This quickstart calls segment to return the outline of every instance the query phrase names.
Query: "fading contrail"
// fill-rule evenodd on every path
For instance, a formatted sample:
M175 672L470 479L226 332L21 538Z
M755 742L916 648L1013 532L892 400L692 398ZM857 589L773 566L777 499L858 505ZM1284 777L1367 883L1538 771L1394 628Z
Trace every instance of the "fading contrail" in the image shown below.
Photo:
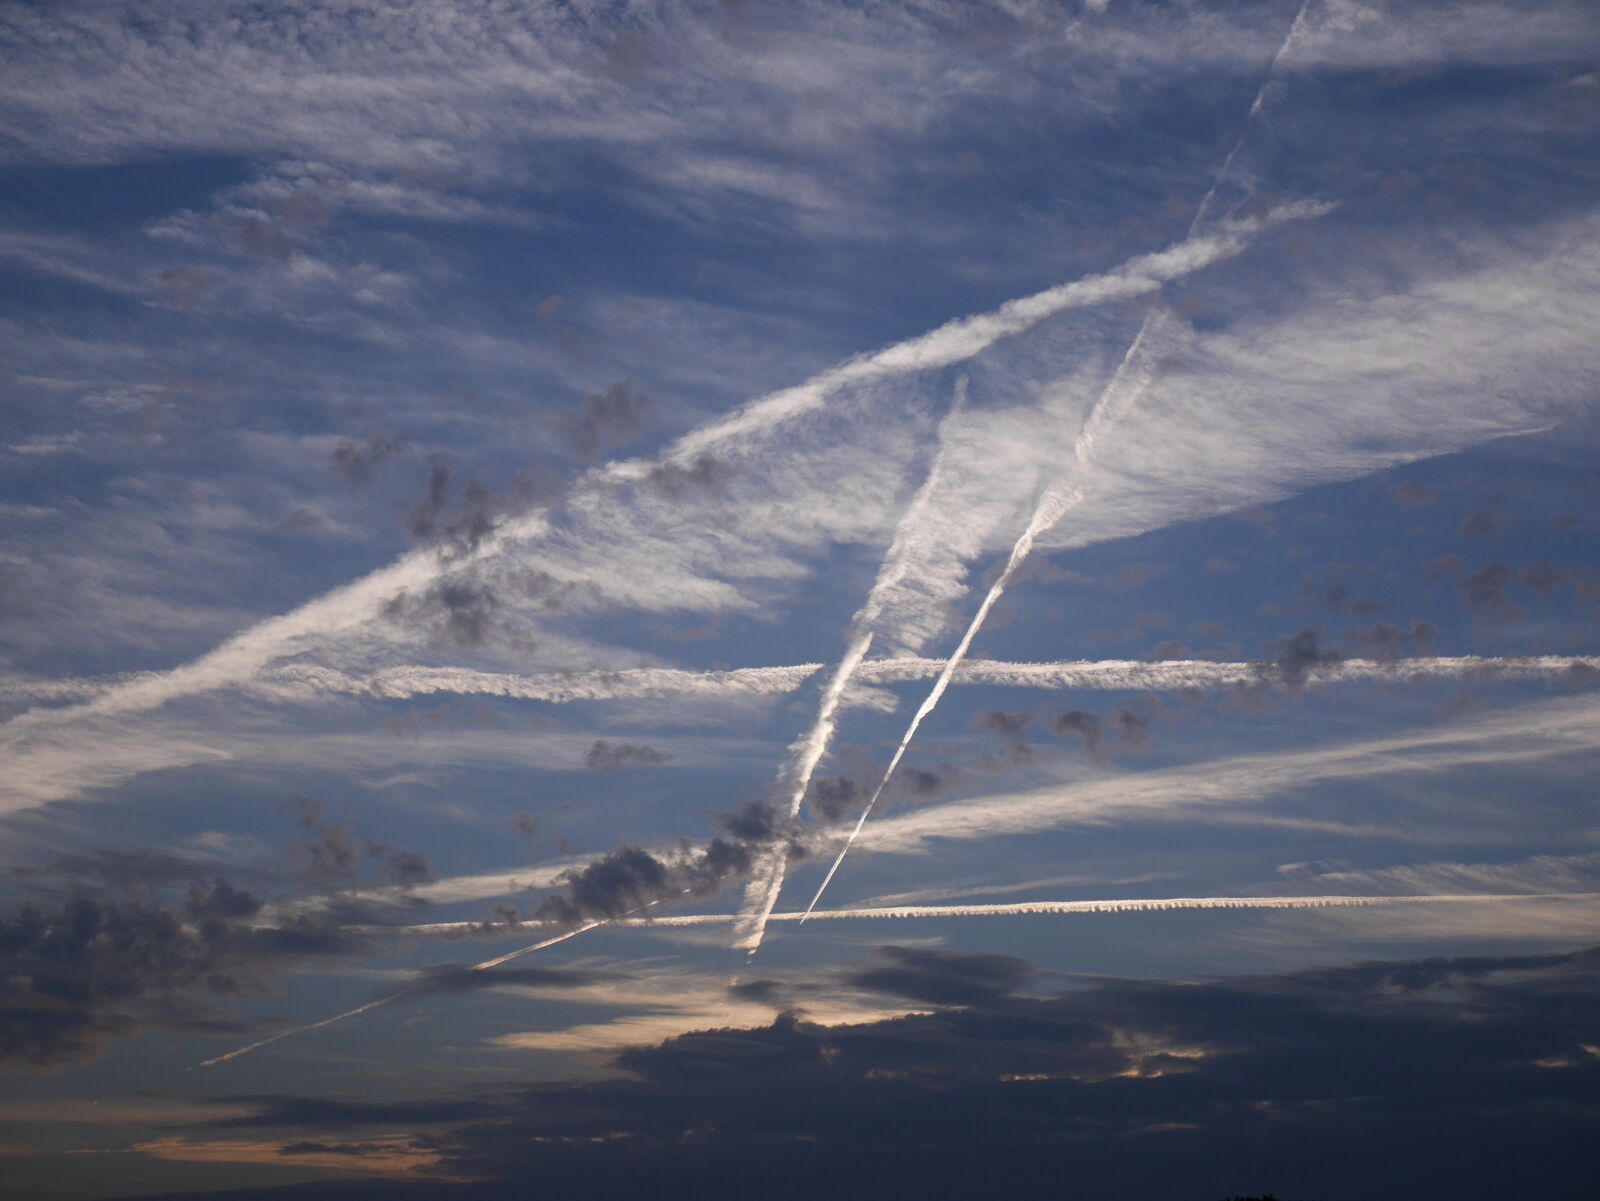
M349 1018L358 1016L397 1000L429 991L429 983L420 983L366 1003L353 1009L328 1018L287 1030L224 1054L201 1062L198 1066L205 1068L233 1060L287 1038L327 1027ZM555 945L606 923L602 920L589 923L512 952L471 966L468 970L474 972L486 971L526 954Z
M1084 487L1058 482L1043 491L1031 519L1014 545L1003 571L992 585L958 645L921 706L914 715L883 776L806 910L808 915L821 898L888 784L923 720L934 710L992 608L1029 554L1037 538L1083 500ZM1147 389L1154 376L1154 363L1140 363L1140 352L1148 335L1163 319L1164 310L1152 307L1104 391L1095 403L1074 446L1074 458L1080 471L1088 467L1102 431L1115 424ZM1260 112L1263 100L1279 64L1294 42L1312 2L1304 0L1285 38L1269 64L1247 118L1246 131L1240 135L1202 199L1189 228L1189 240L1193 240L1248 133L1248 122Z
M921 919L1046 915L1082 915L1159 912L1186 910L1278 910L1547 901L1600 901L1600 892L1551 892L1394 895L1355 895L1192 897L1076 900L1046 900L1014 903L886 906L770 913L768 921L778 923L829 920ZM408 935L451 935L546 928L543 923L532 921L490 927L480 922L457 922L369 928L372 933L402 933ZM609 924L629 928L674 928L728 925L742 920L738 913L617 919Z
M327 1027L349 1018L356 1017L397 1000L427 992L432 982L426 980L334 1016L284 1031L222 1055L202 1061L198 1066L205 1068L233 1060L287 1038ZM476 973L488 971L525 955L545 949L607 924L627 923L630 917L661 903L665 898L658 898L630 910L620 918L603 918L583 924L538 942L470 966L467 971ZM686 887L680 895L687 895L694 890ZM548 923L538 923L539 928L548 928Z
M942 433L966 405L967 381L964 376L957 384L951 412L941 424L941 441L925 478L899 522L896 535L865 602L854 617L852 638L821 698L817 715L807 735L796 745L794 755L784 772L792 781L786 817L791 823L797 818L814 773L830 744L840 703L853 677L862 664L874 638L873 626L881 615L885 596L908 574L911 535L922 522L942 476L945 445ZM761 945L768 919L780 897L787 870L790 849L784 839L777 839L762 854L746 887L741 919L736 928L735 945L753 956Z

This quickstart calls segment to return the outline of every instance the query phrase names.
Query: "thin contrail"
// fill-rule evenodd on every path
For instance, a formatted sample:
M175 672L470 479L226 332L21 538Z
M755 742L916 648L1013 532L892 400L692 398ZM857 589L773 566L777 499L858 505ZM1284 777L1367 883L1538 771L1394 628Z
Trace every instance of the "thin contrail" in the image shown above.
M1053 527L1065 514L1082 502L1084 488L1059 482L1047 488L1038 501L1032 518L1014 545L1005 567L990 589L949 661L912 719L885 772L808 907L807 915L815 908L888 784L923 720L934 710L990 611L1029 554L1038 536ZM1102 430L1116 423L1145 391L1153 378L1153 364L1135 367L1147 335L1161 319L1162 310L1152 306L1109 383L1092 408L1073 450L1078 468L1087 468ZM1191 222L1189 237L1193 239L1248 133L1248 124L1258 113L1280 61L1293 44L1312 0L1304 0L1290 29L1271 62L1248 115L1246 127L1212 181Z
M797 924L806 921L989 917L1139 913L1190 910L1277 910L1544 901L1600 901L1600 892L1549 892L1386 895L1353 895L1193 897L1032 901L1014 903L886 906L771 913L769 922ZM389 932L410 935L446 935L544 928L536 921L486 927L482 922L458 922L370 928L373 933ZM738 913L618 919L609 924L629 928L657 927L672 928L726 925L740 921Z
M198 1066L206 1068L232 1060L292 1036L327 1027L346 1019L358 1016L394 1001L428 991L431 983L424 981L331 1017L284 1031L222 1055L202 1061ZM470 966L468 972L484 972L531 953L550 947L607 924L627 923L632 916L661 903L666 898L658 898L631 909L621 917L600 919L578 926L546 939ZM686 887L680 895L688 895L694 889Z
M942 436L950 421L964 409L968 382L964 376L958 381L950 414L941 425L941 441L925 478L899 522L896 535L865 603L854 617L852 638L821 698L817 715L807 735L799 742L785 773L792 781L786 816L791 823L797 818L814 772L830 745L841 701L852 679L865 658L874 637L873 626L880 616L886 594L900 583L909 570L910 534L920 525L941 479L946 444ZM775 907L786 877L789 855L788 843L780 838L764 851L746 888L741 921L737 924L735 945L753 956L762 944L767 920Z
M1059 289L1004 306L1000 314L954 323L922 338L834 370L842 382L903 370L913 362L921 369L960 360L978 352L970 348L956 358L941 358L954 346L967 346L988 337L990 343L1003 332L1015 332L1071 305L1067 301L1068 292ZM942 451L917 497L903 517L894 542L865 605L855 618L856 633L823 699L822 706L810 736L801 744L807 757L817 748L800 786L792 798L790 817L797 815L804 788L831 735L839 698L865 654L872 637L871 625L880 617L884 597L909 571L909 534L918 525L937 481ZM735 942L753 956L762 942L766 918L775 905L785 877L788 857L786 847L771 848L746 892L745 918ZM1331 206L1319 204L1305 204L1274 209L1269 221L1291 216L1319 215ZM941 675L926 710L936 704L976 629L972 629L947 671ZM868 813L894 770L892 765L863 815ZM1128 362L1126 357L1106 393L1114 390ZM958 387L957 410L964 398L965 380ZM920 712L907 735L907 743L924 714ZM1030 549L1037 532L1026 536ZM1097 413L1107 397L1103 395L1095 407ZM904 743L896 755L895 764L904 751ZM1093 436L1087 429L1079 441ZM1142 328L1134 347L1144 337ZM986 614L992 598L981 612Z

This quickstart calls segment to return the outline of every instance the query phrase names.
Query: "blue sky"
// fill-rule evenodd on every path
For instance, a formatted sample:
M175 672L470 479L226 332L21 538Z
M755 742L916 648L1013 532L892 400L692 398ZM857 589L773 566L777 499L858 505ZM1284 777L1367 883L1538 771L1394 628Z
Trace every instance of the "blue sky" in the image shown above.
M1364 1196L1348 1147L1388 1156L1416 1196L1583 1195L1600 1075L1593 1011L1600 869L1594 802L1599 605L1600 29L1587 3L1241 3L203 4L0 5L0 828L1 1196L83 1199L303 1185L284 1197L522 1196L531 1180L608 1197L672 1179L671 1195L878 1194L893 1163L929 1196L1075 1177L1092 1196Z

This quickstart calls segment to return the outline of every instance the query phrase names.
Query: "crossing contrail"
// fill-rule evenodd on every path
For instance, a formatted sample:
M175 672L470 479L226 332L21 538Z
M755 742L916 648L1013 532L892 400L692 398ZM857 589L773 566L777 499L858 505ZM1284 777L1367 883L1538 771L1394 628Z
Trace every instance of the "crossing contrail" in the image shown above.
M944 431L965 406L968 382L964 376L957 384L951 412L941 424L941 441L925 478L899 522L896 535L865 602L854 618L850 643L822 695L813 725L797 746L785 772L792 782L787 807L787 818L791 823L797 818L814 773L831 742L842 697L865 658L874 637L873 625L881 614L884 598L909 572L911 536L922 523L941 478L944 458ZM746 888L741 920L736 927L735 945L753 956L761 945L767 921L781 893L788 866L789 850L786 840L777 839L764 851Z
M808 907L808 914L815 908L890 781L923 720L934 711L992 608L1032 550L1037 538L1057 524L1085 495L1083 486L1060 481L1045 489L1027 526L1016 541L1003 571L992 585L955 650L912 719L887 768ZM1145 391L1154 377L1154 363L1141 361L1140 353L1150 333L1164 320L1164 310L1152 306L1114 374L1090 412L1074 446L1074 459L1080 475L1091 463L1096 445L1104 430L1115 425ZM1284 40L1271 61L1248 115L1245 133L1241 133L1199 205L1188 231L1193 240L1248 134L1248 122L1257 116L1279 63L1292 46L1309 9L1310 0L1304 1Z
M1062 311L1150 295L1171 281L1242 253L1254 233L1283 222L1320 216L1331 206L1314 201L1282 205L1259 217L1227 222L1211 233L1127 260L1118 267L1008 302L990 312L957 319L924 334L845 361L796 386L756 398L734 412L677 439L656 458L618 461L592 469L578 481L575 491L646 478L660 463L691 464L716 446L768 432L820 406L842 387L955 364ZM476 545L447 559L428 547L415 548L389 564L281 614L249 626L198 658L169 670L138 673L81 699L62 693L55 698L79 701L64 707L34 708L0 721L0 743L40 724L151 711L175 700L255 681L309 640L364 627L398 594L420 592L448 575L552 531L548 512L542 509L504 520Z

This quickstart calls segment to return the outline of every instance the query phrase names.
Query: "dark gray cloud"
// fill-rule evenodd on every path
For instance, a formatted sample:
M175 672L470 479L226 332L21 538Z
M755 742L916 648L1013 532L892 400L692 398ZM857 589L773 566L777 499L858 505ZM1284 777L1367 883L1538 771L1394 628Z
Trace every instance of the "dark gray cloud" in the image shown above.
M946 782L943 775L939 772L913 765L900 767L895 783L902 793L917 798L929 798L939 795L943 790Z
M1456 581L1456 590L1461 596L1461 603L1472 609L1492 609L1507 603L1506 585L1510 583L1510 570L1498 563L1492 564Z
M347 823L330 821L323 804L305 797L295 797L290 805L308 836L290 846L290 855L304 865L302 875L304 883L319 892L348 888L358 884L388 884L403 889L426 883L435 878L428 861L415 851L390 847L380 842L358 837Z
M354 486L363 487L370 483L374 469L379 465L405 452L408 448L404 442L388 437L378 437L359 443L352 441L344 441L332 452L330 465L333 472Z
M1514 579L1510 569L1501 564L1492 564L1457 580L1455 586L1460 601L1480 621L1510 622L1520 620L1523 615L1522 610L1511 602L1507 589Z
M566 872L560 879L566 891L542 899L534 913L539 919L569 924L640 914L654 904L717 894L724 885L748 873L758 852L768 844L768 840L748 840L720 835L700 849L686 846L674 854L659 855L636 846L622 846L580 868ZM798 843L790 848L798 855L805 851Z
M784 829L785 817L773 802L765 800L749 801L734 811L718 815L718 824L729 836L748 842L767 842L778 838Z
M583 397L576 413L563 415L559 425L564 438L579 455L591 460L625 445L639 435L650 416L653 406L650 400L624 381Z
M363 857L362 850L347 824L328 822L324 807L318 802L304 797L297 797L291 802L302 825L311 836L293 846L293 853L305 862L307 875L317 884L338 886L351 882Z
M1263 676L1292 689L1298 689L1318 667L1338 663L1347 657L1340 649L1323 645L1324 632L1317 627L1304 627L1295 634L1264 644L1265 659L1258 665L1258 670Z
M0 1059L12 1066L60 1064L93 1058L107 1041L151 1026L174 1030L238 1031L238 1025L219 1018L206 1001L263 990L266 977L303 961L354 954L362 942L323 917L304 916L261 924L262 901L254 895L220 879L192 885L182 902L168 904L76 894L54 906L27 903L0 915Z
M1034 714L1026 712L1009 712L998 710L980 711L971 721L976 728L996 732L1009 739L1017 739L1034 720Z
M932 948L905 947L889 945L878 948L878 963L846 973L844 977L850 985L915 1001L944 1006L995 1004L1025 986L1034 972L1030 963L1008 955L963 953Z
M1147 748L1152 721L1148 716L1120 706L1112 712L1110 724L1115 733L1117 751L1137 751Z
M1506 528L1507 517L1504 511L1494 506L1481 506L1468 513L1461 523L1461 532L1470 537L1487 537L1499 534Z
M1390 623L1380 623L1349 631L1349 636L1366 656L1392 660L1406 655L1426 653L1440 635L1439 628L1430 621L1413 620L1408 630Z
M806 830L788 819L772 801L755 800L715 817L720 833L700 848L686 841L672 852L653 852L628 844L562 876L564 892L542 899L535 913L542 919L568 923L625 916L688 897L712 896L748 873L761 852L782 845L792 860L804 859L810 851Z
M646 485L673 500L689 500L713 498L723 494L734 475L734 469L723 461L704 455L687 466L669 462L655 465L646 477Z
M865 802L866 796L860 785L851 777L822 777L813 779L808 795L812 808L824 822L836 822L855 812Z
M673 761L674 755L647 745L596 739L585 756L585 766L593 771L612 772L626 767L659 766Z
M1418 569L1422 577L1431 581L1440 581L1452 577L1465 566L1465 561L1459 554L1447 553L1430 560Z
M1600 599L1600 579L1594 572L1582 567L1563 567L1547 562L1538 562L1522 568L1517 576L1524 587L1548 595L1570 584L1581 601L1592 602Z
M431 457L429 471L424 479L424 496L407 515L404 525L411 536L420 541L431 540L437 536L446 510L453 473L452 459L448 455L436 454Z
M1050 717L1047 724L1054 733L1075 735L1082 740L1084 750L1092 756L1099 756L1104 736L1104 725L1097 714L1081 709L1074 709Z
M1441 493L1441 488L1410 481L1404 481L1393 486L1391 493L1401 505L1408 507L1425 507L1436 503Z
M1546 593L1555 591L1568 582L1570 574L1567 570L1547 562L1540 562L1522 568L1518 574L1521 582L1524 586L1536 591Z
M1380 600L1359 594L1352 579L1362 577L1372 577L1374 569L1363 564L1331 563L1303 578L1296 592L1296 606L1302 612L1314 607L1333 612L1361 615L1379 612L1385 608Z
M1081 740L1084 752L1093 759L1103 760L1115 754L1136 752L1147 747L1152 723L1151 716L1126 707L1118 707L1105 717L1090 711L1074 709L1047 718L1047 725L1054 733L1074 736Z
M476 1184L429 1183L429 1198L498 1201L538 1189L619 1195L668 1179L675 1195L743 1197L757 1179L764 1197L985 1196L999 1191L1049 1195L1068 1177L1083 1194L1146 1201L1263 1193L1314 1198L1370 1195L1373 1162L1381 1162L1388 1193L1476 1201L1530 1195L1575 1201L1588 1195L1600 1155L1590 1135L1599 1110L1600 1062L1587 1048L1600 1044L1600 949L1542 955L1377 962L1259 977L1190 982L1096 980L1051 998L1017 995L1036 978L1027 963L1004 956L884 947L868 965L840 967L835 980L934 1011L848 1026L817 1026L791 1010L764 1027L696 1032L615 1056L625 1075L400 1102L266 1096L221 1098L246 1112L212 1124L233 1131L286 1131L317 1142L362 1142L378 1129L400 1130ZM309 1185L296 1198L401 1198L416 1195L403 1184ZM793 995L781 980L754 980L742 995L767 1002Z
M404 526L414 540L433 544L446 559L457 558L477 550L483 541L505 517L523 511L548 499L552 482L539 472L517 471L500 492L475 479L466 480L452 504L454 474L453 457L443 452L430 456L430 467L424 479L422 499L405 515Z

